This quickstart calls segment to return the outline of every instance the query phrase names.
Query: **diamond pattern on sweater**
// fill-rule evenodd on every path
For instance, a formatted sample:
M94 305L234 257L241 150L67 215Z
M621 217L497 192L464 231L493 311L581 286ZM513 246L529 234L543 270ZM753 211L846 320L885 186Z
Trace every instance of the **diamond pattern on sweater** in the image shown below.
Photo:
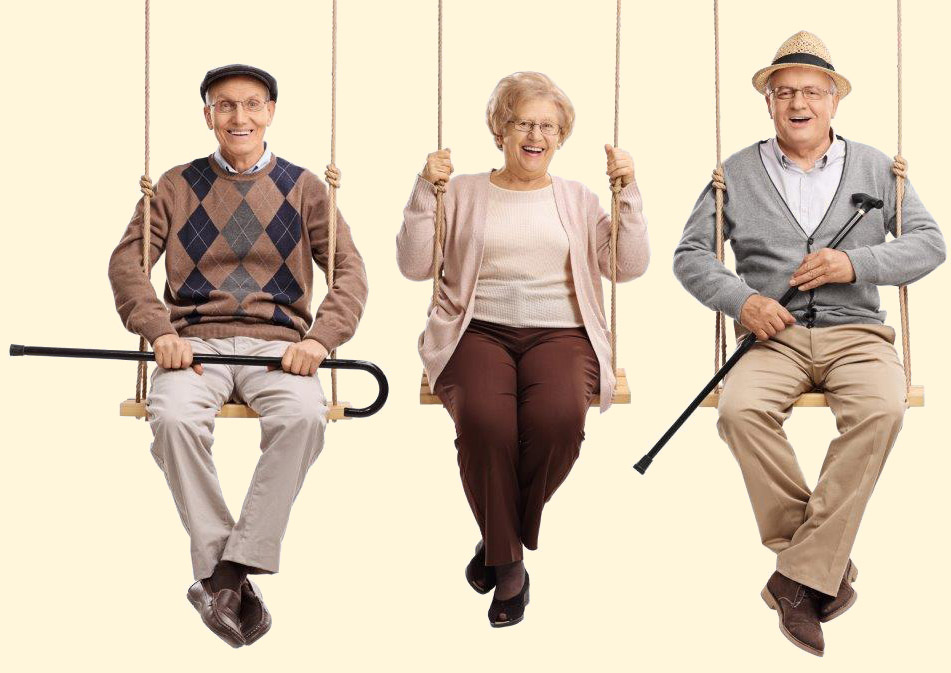
M198 268L194 268L177 292L179 297L191 300L196 304L200 304L208 301L210 294L215 288L203 275Z
M222 282L220 289L233 295L240 305L248 295L254 292L258 292L261 288L254 279L240 263L236 269Z
M286 327L293 329L294 327L293 323L291 320L279 307L275 306L274 313L272 317L272 321L277 324Z
M301 239L301 226L302 222L300 213L285 199L266 229L268 235L285 261Z
M302 296L303 291L286 264L282 264L280 268L263 288L264 291L270 293L276 303L290 305Z
M193 261L197 264L204 254L212 244L219 233L216 227L200 203L190 216L178 234L179 239L184 248Z
M270 172L269 176L274 183L285 198L293 188L300 176L304 172L303 168L296 166L281 158L277 158L275 166Z
M255 183L252 181L238 181L233 183L238 192L243 196L241 197L246 197L248 193Z
M210 165L208 158L202 158L194 161L182 172L182 176L201 202L210 190L217 177Z
M239 259L244 259L258 238L264 230L255 214L246 201L242 201L231 216L221 233L229 243Z

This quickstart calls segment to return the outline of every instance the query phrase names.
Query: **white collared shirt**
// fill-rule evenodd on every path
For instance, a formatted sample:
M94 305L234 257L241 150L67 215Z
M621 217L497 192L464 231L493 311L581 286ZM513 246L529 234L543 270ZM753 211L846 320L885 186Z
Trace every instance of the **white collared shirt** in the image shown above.
M266 141L264 147L264 151L260 159L251 167L241 174L247 175L255 173L260 170L270 162L272 155L271 151L267 146ZM223 157L219 146L214 153L214 158L218 165L225 171L232 174L239 174L239 171L233 168L227 160Z
M776 138L772 138L759 146L761 156L770 178L791 212L807 235L811 235L821 222L835 195L843 172L846 148L844 140L833 135L833 141L825 154L816 161L812 169L805 171L783 153Z

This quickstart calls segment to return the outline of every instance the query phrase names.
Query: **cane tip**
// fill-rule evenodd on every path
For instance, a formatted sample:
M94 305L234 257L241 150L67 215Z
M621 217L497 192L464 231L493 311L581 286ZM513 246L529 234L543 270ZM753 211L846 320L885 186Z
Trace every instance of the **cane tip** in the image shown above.
M646 471L651 464L653 459L648 455L644 455L634 466L635 470L642 475L644 475Z
M12 356L21 356L25 354L25 346L16 344L11 344L9 348L9 354Z

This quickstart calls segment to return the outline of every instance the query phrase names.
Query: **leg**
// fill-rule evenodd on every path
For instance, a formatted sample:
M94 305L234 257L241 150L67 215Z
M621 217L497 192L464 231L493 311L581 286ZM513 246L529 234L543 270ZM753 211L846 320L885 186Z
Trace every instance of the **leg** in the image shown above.
M234 524L223 497L211 453L215 415L231 393L233 386L229 368L219 365L206 365L201 376L191 370L155 370L147 403L148 417L153 434L152 455L164 472L182 521L191 538L191 553L195 579L209 578L218 562ZM188 339L195 353L215 353L214 348L201 339Z
M779 556L779 572L828 595L836 595L848 563L851 550L864 510L901 427L906 404L906 393L903 371L893 347L894 333L889 327L852 325L815 330L816 360L830 407L835 415L840 436L831 442L814 492L809 500L804 522L795 533L790 544Z
M434 391L443 402L455 422L457 455L463 486L471 508L481 530L485 548L485 565L498 566L520 561L523 555L518 507L519 497L516 470L518 455L518 441L516 423L516 376L514 358L497 338L485 331L469 328L460 341L452 357L437 379Z
M222 559L250 567L252 572L276 573L279 567L280 545L288 523L291 508L308 470L323 447L327 407L318 379L255 367L238 367L235 376L236 390L242 399L261 416L261 457L257 465L238 520L228 541ZM236 351L251 356L281 356L290 343L238 337L236 341Z
M786 329L775 338L755 345L728 374L720 397L718 428L721 437L731 449L740 466L752 505L763 544L777 553L786 548L806 517L806 509L811 494L782 426L790 414L792 405L799 395L811 389L812 383L803 347L809 347L807 329L794 326Z
M518 466L518 479L520 495L519 512L522 524L522 539L525 547L536 550L543 507L565 479L578 456L584 436L584 425L590 402L599 389L599 364L584 329L552 329L540 332L539 337L522 355L518 363L518 385L519 397L518 420L520 451Z

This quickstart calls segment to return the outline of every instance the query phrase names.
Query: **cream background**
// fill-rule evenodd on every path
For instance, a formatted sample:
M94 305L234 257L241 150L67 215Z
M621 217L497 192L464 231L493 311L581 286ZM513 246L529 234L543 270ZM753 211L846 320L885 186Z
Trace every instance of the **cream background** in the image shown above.
M162 475L150 457L147 425L117 417L117 404L133 391L133 364L0 357L4 444L0 505L4 514L2 649L6 670L267 670L273 667L321 670L686 670L722 664L736 670L815 670L821 663L786 642L758 594L774 565L760 544L738 468L715 432L713 411L698 410L643 478L631 469L711 374L712 317L672 278L671 255L686 217L714 165L711 2L626 2L623 29L621 145L633 152L651 231L653 263L645 277L620 289L620 359L634 385L634 404L590 415L581 461L546 511L540 551L528 555L533 597L524 625L496 632L486 625L487 599L472 593L461 575L478 534L458 481L451 420L440 408L416 406L419 363L414 344L423 324L430 286L401 279L395 264L393 242L415 174L435 144L435 2L340 2L338 163L344 174L339 200L367 262L372 292L360 332L340 354L380 362L392 382L391 400L379 416L335 425L293 511L280 575L260 580L276 625L254 648L232 651L206 630L183 597L191 578L187 542ZM106 274L106 260L133 211L142 167L142 3L21 3L5 8L0 44L5 73L2 178L5 245L0 248L0 278L7 294L0 343L135 348L115 315ZM927 386L927 408L910 412L855 544L860 600L848 615L826 626L827 663L867 670L938 668L946 653L948 586L940 569L949 554L945 490L951 466L945 425L951 391L945 339L948 264L911 289L916 383ZM329 155L329 2L153 3L152 175L215 149L202 120L197 86L207 68L234 61L252 62L276 74L282 93L268 141L278 154L320 172ZM501 162L483 122L485 101L498 78L519 68L546 71L578 107L577 131L553 163L553 172L585 181L607 199L602 146L612 135L614 2L449 2L446 9L445 136L459 173L487 170ZM894 2L803 2L790 5L725 1L721 19L724 157L773 131L750 78L787 36L804 27L819 33L855 90L840 106L835 131L895 153ZM905 152L915 186L947 234L951 211L944 198L947 158L946 3L907 2L905 21ZM258 431L254 422L228 421L219 423L216 457L226 496L236 512L257 456ZM835 424L827 410L797 410L787 427L808 475L816 475ZM359 375L341 375L346 397L362 404L371 388ZM893 326L898 321L896 291L882 292Z

